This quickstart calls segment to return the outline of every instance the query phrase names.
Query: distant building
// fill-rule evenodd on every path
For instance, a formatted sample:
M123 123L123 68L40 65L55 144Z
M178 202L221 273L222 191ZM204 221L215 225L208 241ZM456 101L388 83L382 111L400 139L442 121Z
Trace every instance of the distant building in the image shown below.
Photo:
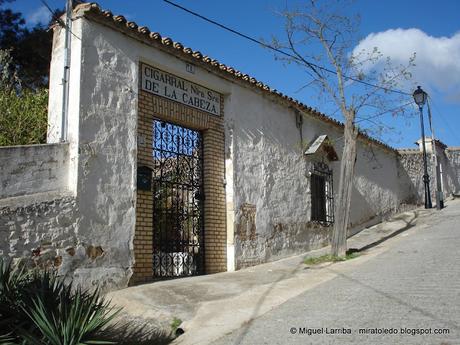
M432 145L433 141L432 138L428 137L425 137L425 142L426 152L430 154L434 152L433 151ZM447 149L447 145L446 145L439 140L435 140L436 144L435 144L437 152L444 152L445 149ZM416 141L416 145L418 145L421 153L422 152L423 152L422 142L423 144L423 142L421 138L420 139Z

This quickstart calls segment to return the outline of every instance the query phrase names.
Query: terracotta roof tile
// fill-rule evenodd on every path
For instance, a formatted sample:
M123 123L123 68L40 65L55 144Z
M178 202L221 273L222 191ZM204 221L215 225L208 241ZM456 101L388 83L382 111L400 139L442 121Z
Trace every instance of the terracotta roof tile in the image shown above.
M163 37L161 41L163 45L169 46L173 44L173 40L168 37Z
M125 17L121 15L115 15L117 16L113 16L113 20L118 23L126 23L127 21Z
M202 57L202 56L201 52L197 51L196 51L194 52L193 52L192 56L197 59L201 59Z
M155 32L151 32L150 34L150 38L154 39L155 40L161 40L161 35L159 33Z
M139 27L138 30L140 33L145 34L150 34L150 31L148 27L142 26L143 27Z
M183 50L183 48L184 48L182 44L178 42L174 42L173 47L179 50Z
M75 7L74 12L79 15L83 15L89 18L99 18L109 24L112 23L116 24L116 28L120 30L126 30L134 34L138 34L144 36L148 36L152 43L159 44L166 48L171 47L175 53L193 57L217 72L226 72L232 76L232 78L249 83L254 87L261 89L265 92L284 99L300 110L307 113L311 116L341 128L344 127L343 123L332 118L274 89L252 77L223 64L218 61L207 56L198 51L193 51L191 48L185 47L179 42L175 42L170 38L166 37L162 38L161 34L155 32L151 32L148 27L142 26L138 26L135 22L129 21L122 15L113 15L111 11L101 9L97 3L81 3ZM392 147L382 142L363 133L360 133L360 138L367 140L391 151L398 154L398 151Z

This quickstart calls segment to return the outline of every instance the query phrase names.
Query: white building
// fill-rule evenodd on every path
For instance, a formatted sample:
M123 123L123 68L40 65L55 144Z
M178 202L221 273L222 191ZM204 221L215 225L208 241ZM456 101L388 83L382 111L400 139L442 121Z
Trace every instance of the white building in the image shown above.
M57 267L60 273L86 286L100 284L107 290L160 277L220 272L266 262L326 245L332 230L334 194L342 148L342 124L252 78L176 42L101 9L96 4L81 4L73 12L72 37L68 143L58 144L61 133L63 46L64 31L59 27L55 28L50 78L49 125L48 145L32 148L12 148L0 150L1 158L10 159L11 164L2 168L2 181L7 184L0 196L0 254L5 257L31 257L37 264ZM360 134L350 221L351 232L355 232L410 204L419 202L411 174L401 162L399 152L381 142ZM458 154L456 154L456 181L458 187ZM21 173L16 167L28 166Z

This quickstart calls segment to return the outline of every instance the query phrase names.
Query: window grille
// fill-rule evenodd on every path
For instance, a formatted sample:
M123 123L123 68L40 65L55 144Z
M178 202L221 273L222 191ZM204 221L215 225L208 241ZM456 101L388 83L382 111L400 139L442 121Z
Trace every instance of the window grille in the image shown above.
M334 208L333 185L333 175L327 164L320 162L318 162L313 165L311 172L311 220L319 222L327 226L333 224L334 220Z

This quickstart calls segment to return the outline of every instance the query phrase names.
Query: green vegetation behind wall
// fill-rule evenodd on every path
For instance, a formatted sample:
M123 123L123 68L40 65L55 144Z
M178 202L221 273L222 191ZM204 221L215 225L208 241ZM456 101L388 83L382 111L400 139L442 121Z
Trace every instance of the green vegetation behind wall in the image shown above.
M3 88L0 91L0 146L39 144L46 142L47 126L48 89L43 89L34 90L28 89L23 89L20 93L13 89Z

